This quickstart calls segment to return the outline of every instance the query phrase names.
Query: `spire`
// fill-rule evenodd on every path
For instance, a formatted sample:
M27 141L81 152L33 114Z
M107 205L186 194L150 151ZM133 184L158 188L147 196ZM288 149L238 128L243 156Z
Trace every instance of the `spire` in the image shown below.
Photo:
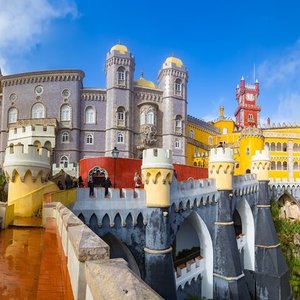
M144 79L144 74L142 70L140 77L140 79Z
M258 78L257 80L256 78L255 83L259 83Z
M244 81L244 77L242 75L241 80L242 81Z

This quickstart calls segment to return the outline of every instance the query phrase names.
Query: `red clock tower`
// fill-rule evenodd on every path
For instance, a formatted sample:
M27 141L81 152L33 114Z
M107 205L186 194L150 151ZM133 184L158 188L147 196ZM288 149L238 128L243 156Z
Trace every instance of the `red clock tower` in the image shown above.
M257 127L259 120L259 113L261 110L260 106L257 105L257 100L259 93L259 84L257 80L254 85L246 84L244 79L242 76L240 83L236 89L236 98L238 102L238 106L235 112L236 121L236 125L239 129L250 126Z

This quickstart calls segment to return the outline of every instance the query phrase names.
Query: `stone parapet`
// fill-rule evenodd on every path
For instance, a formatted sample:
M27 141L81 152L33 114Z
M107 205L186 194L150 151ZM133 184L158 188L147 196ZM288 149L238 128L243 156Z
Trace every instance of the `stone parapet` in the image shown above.
M251 172L257 175L257 180L262 181L268 181L269 179L270 161L270 157L269 150L266 146L266 148L262 150L256 150L256 154L252 157L251 162Z
M173 169L173 163L172 152L171 150L167 150L160 148L151 148L153 149L148 149L143 151L143 158L142 169L151 168L160 168Z
M98 299L113 299L117 300L130 299L151 299L155 300L164 299L152 290L130 270L128 269L127 264L123 259L119 258L118 259L114 259L98 261L91 261L87 262L85 272L87 284L86 297L87 300Z

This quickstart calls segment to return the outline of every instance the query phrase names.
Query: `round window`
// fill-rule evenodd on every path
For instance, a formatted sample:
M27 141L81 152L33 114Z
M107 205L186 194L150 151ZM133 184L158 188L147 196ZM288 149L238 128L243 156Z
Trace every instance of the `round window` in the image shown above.
M44 90L42 86L40 85L39 85L35 87L35 91L36 95L41 95L42 94Z
M69 89L65 89L62 91L62 95L67 98L70 97L71 94Z

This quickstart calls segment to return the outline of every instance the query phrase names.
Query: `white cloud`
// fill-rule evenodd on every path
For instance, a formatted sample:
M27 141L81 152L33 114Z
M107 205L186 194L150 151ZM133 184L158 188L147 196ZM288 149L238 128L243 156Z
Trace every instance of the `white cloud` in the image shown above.
M73 18L78 16L76 5L74 0L63 0L59 1L49 0L0 0L0 67L2 68L3 74L9 72L11 64L15 58L18 58L29 52L32 48L40 42L51 21L68 16Z
M266 87L270 87L282 82L289 81L300 75L300 40L298 40L293 46L287 49L280 55L276 56L271 59L265 60L262 64L258 66L257 70L258 78L264 83Z

